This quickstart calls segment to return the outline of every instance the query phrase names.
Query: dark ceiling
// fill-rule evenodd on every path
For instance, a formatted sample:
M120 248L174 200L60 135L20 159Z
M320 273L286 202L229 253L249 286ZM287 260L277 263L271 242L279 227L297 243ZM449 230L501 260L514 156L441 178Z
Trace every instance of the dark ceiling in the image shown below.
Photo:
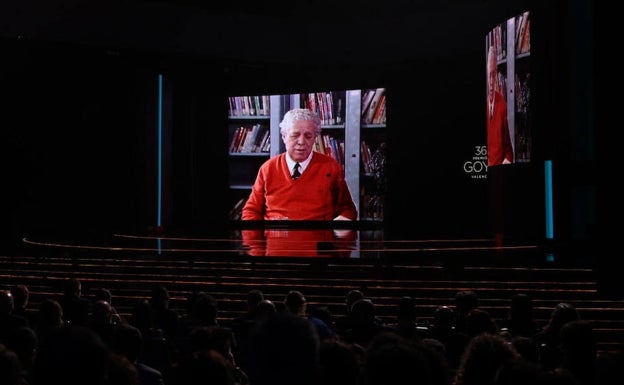
M485 33L492 25L527 8L528 0L289 0L260 1L242 0L69 0L65 1L21 0L0 4L0 36L12 39L63 42L146 52L226 58L254 62L315 61L350 62L364 59L375 62L390 62L430 56L455 55L482 43Z

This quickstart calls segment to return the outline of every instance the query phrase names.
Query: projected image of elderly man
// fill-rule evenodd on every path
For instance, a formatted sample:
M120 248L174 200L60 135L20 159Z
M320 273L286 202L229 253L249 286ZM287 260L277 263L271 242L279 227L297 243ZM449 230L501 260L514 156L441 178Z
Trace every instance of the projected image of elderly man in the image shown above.
M357 211L344 177L343 167L330 156L313 151L316 138L321 132L321 123L317 114L307 109L293 109L285 113L280 125L280 133L286 148L286 152L276 155L261 165L250 194L242 211L242 220L317 220L321 221L334 220L356 220Z

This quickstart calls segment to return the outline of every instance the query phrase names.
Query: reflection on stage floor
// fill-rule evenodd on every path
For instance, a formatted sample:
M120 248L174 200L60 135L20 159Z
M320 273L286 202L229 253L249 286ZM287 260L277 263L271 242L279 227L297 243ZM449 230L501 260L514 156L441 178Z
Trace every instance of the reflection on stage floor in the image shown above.
M464 239L447 239L389 240L384 238L383 230L364 230L323 228L319 229L287 228L262 228L258 229L233 229L225 236L170 236L161 234L153 235L114 234L111 239L105 241L83 240L38 239L31 237L24 237L24 243L33 246L41 246L67 250L97 250L105 252L159 254L157 255L246 257L253 258L265 257L294 258L304 257L341 259L394 260L419 256L433 256L442 254L446 257L452 254L488 256L521 252L524 256L541 251L541 247L533 244L496 247L493 239L484 238Z

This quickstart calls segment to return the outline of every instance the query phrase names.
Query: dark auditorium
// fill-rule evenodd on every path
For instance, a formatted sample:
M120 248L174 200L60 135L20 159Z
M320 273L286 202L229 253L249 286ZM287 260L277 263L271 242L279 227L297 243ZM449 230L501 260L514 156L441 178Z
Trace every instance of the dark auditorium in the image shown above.
M608 105L618 87L606 87L605 76L618 72L597 46L608 39L597 18L619 15L593 0L297 0L261 1L190 0L24 0L0 4L0 171L3 175L0 234L0 385L385 385L486 385L539 384L604 385L624 383L624 292L618 249L622 191L615 136L620 107Z

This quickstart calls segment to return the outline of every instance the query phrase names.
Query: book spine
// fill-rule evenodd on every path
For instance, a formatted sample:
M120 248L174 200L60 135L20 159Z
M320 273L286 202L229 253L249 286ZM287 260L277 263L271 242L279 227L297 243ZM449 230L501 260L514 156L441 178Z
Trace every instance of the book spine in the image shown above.
M386 95L384 94L381 98L380 102L378 104L373 117L372 122L374 124L381 124L385 122L385 107Z
M363 120L365 124L370 124L372 123L375 112L380 101L385 92L385 88L378 88L375 92L374 96L368 108L366 115Z
M368 89L362 96L361 113L361 117L363 118L365 117L367 113L374 96L376 90L372 89Z

